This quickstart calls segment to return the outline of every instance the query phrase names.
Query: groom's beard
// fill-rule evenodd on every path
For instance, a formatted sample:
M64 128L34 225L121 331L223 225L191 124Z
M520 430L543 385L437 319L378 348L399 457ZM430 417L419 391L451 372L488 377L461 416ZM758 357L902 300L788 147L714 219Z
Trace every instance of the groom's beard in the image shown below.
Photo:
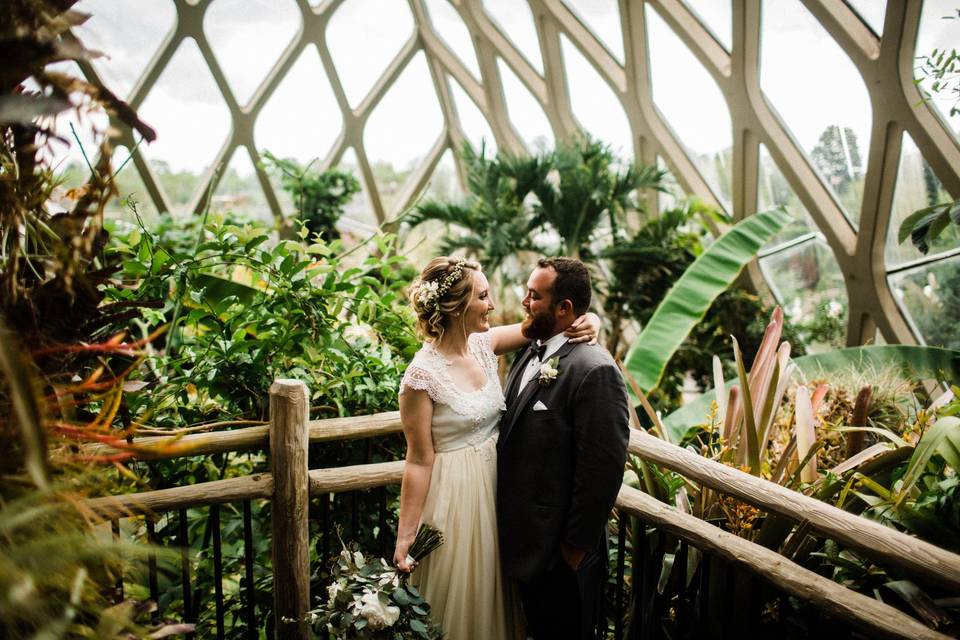
M521 331L523 336L531 340L546 340L556 334L556 320L551 308L550 312L544 312L528 315L524 320L521 326Z

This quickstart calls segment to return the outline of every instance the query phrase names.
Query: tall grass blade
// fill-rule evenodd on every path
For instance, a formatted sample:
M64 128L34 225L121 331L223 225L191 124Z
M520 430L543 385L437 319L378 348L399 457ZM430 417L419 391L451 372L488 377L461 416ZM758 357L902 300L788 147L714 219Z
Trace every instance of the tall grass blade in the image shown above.
M945 416L936 421L932 427L925 433L918 443L902 479L902 484L895 497L895 506L900 507L919 479L930 458L941 449L953 448L953 438L960 438L960 418ZM947 448L942 446L945 441L949 443ZM956 460L952 463L945 457L952 467ZM947 455L953 458L952 452Z
M42 425L41 412L28 370L24 363L19 341L14 334L7 329L4 323L0 319L0 376L5 381L22 445L24 466L32 482L40 489L47 490L50 486L50 480L45 432Z
M712 359L713 373L715 394L718 410L718 415L725 416L726 412L727 399L723 374L722 362L718 356L714 355Z
M735 337L731 336L737 369L743 395L742 405L745 419L743 431L746 443L745 462L750 468L750 473L759 476L761 472L759 453L757 428L749 384L743 361L742 353Z
M816 440L813 409L808 388L802 385L797 388L795 404L795 430L797 441L797 448L798 458L803 462ZM800 479L804 482L810 483L815 481L817 477L816 457L810 457L809 462L800 466Z

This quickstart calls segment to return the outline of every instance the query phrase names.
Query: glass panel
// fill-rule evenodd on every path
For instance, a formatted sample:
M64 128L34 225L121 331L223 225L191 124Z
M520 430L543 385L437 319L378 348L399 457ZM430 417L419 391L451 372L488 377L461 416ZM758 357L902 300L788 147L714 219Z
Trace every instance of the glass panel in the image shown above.
M437 241L448 233L448 226L439 221L429 220L413 228L403 227L405 234L402 241L405 255L416 265L423 265L437 254ZM454 164L453 154L448 150L441 158L435 170L430 183L421 201L433 199L445 202L458 202L462 200L464 195L459 183Z
M481 145L485 145L488 155L495 155L497 151L497 144L491 128L487 120L478 107L456 81L451 79L449 84L457 113L463 133L477 151L481 150Z
M828 187L834 193L851 221L857 225L861 207L866 153L870 143L871 106L862 78L848 57L818 22L798 0L767 0L763 5L761 32L761 88L810 159Z
M728 107L718 86L706 70L660 16L648 6L646 11L653 99L661 114L673 129L719 201L729 210L731 206L731 182L732 126Z
M932 345L954 349L960 349L960 333L957 329L957 318L960 318L960 256L928 264L914 270L899 273L889 277L889 282L894 295L912 318L912 322L926 343Z
M268 150L277 157L295 159L303 165L316 158L322 158L327 154L339 135L342 125L342 115L328 82L315 45L308 45L272 94L257 119L254 130L254 136L258 151Z
M730 0L684 0L701 21L713 34L717 39L728 51L732 49L732 9Z
M375 178L385 210L391 213L394 200L411 171L419 165L444 130L444 121L424 55L421 51L412 60L372 113L365 126L364 133L364 147L368 159L374 168Z
M878 36L882 34L884 18L886 9L886 0L846 0L847 3L871 29Z
M564 66L568 82L572 111L579 124L593 136L612 146L615 152L622 157L632 157L634 153L631 129L623 108L616 95L582 54L566 37L561 35L561 44Z
M886 265L890 268L908 261L924 257L914 246L908 238L903 244L898 244L899 229L903 220L916 211L940 203L953 201L921 154L911 136L904 132L896 185L885 253ZM931 255L960 245L960 229L954 224L950 224L930 246Z
M677 206L678 202L684 195L683 191L669 167L662 157L658 155L656 158L657 167L661 170L666 171L663 181L666 191L658 192L658 207L661 212L668 210Z
M446 201L458 201L465 195L457 175L453 153L449 148L442 156L435 169L424 195L424 199L436 199Z
M245 147L239 146L234 152L229 164L223 173L211 199L211 211L239 213L242 218L254 218L273 223L273 217L255 172L254 166Z
M156 142L140 145L140 151L149 159L168 197L174 214L181 212L193 194L193 189L199 186L199 178L206 173L228 136L232 118L193 39L183 41L146 99L139 112L144 121L157 129Z
M783 206L792 218L791 222L767 243L767 247L771 248L817 229L816 225L792 188L770 155L765 145L759 144L758 192L758 211L765 211L778 206Z
M99 153L98 141L102 140L109 127L109 119L102 107L92 104L80 92L73 92L70 97L72 102L80 105L79 113L72 109L60 113L53 117L44 117L40 119L42 125L52 130L56 136L47 139L47 144L40 147L39 156L50 164L62 179L61 192L84 184L91 175L87 162L95 166ZM46 70L56 72L76 78L83 79L83 73L75 62L65 61L45 66ZM39 87L31 76L23 84L25 90L34 92L39 91Z
M609 0L563 0L573 12L579 16L606 49L623 65L624 59L624 53L623 38L619 10L616 2Z
M131 11L129 4L112 0L83 0L75 5L74 9L91 14L89 21L76 28L77 35L88 48L103 51L109 55L93 59L92 63L108 88L120 96L129 96L136 82L140 78L149 62L176 21L176 10L171 0L137 0L137 11Z
M413 34L414 22L407 2L383 2L379 0L350 0L337 9L331 18L325 33L327 44L349 103L355 107L363 100L400 50Z
M954 0L924 0L915 53L917 57L928 56L936 49L949 51L957 48L960 41L960 22L957 11L959 7ZM956 135L960 134L960 112L950 116L951 108L957 106L957 94L948 90L933 94L932 103L948 123L948 128ZM920 84L922 88L929 90L932 83L929 79ZM923 64L923 60L916 60L914 66L917 71ZM952 86L957 87L957 79L954 75ZM923 74L917 74L918 78ZM949 17L954 19L944 19Z
M523 55L539 73L543 74L543 67L538 38L532 14L526 2L514 0L483 0L483 5L486 11L512 41Z
M508 114L515 128L528 147L533 150L542 150L552 147L554 143L554 135L546 115L534 96L530 93L520 80L499 57L497 62L507 106Z
M832 251L824 242L816 239L759 260L761 269L774 295L792 324L803 334L808 335L807 351L814 352L841 347L845 344L846 320L849 306L843 277Z
M338 226L341 230L356 233L361 233L365 230L369 232L376 228L379 224L371 203L367 186L364 181L354 149L350 146L343 155L338 165L339 170L352 173L361 184L361 190L344 206L344 214Z
M301 23L301 15L295 4L290 1L265 3L251 2L247 0L216 0L206 11L204 17L204 30L214 54L239 104L246 104L296 33Z
M468 30L460 16L447 0L426 0L430 20L437 34L446 42L475 78L479 79L481 75L474 47Z

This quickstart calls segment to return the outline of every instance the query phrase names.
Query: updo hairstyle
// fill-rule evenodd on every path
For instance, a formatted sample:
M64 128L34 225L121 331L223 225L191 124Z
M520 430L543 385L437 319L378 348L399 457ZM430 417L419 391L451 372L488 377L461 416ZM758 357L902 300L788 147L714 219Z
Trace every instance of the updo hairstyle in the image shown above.
M417 330L426 341L438 341L451 325L453 316L462 314L470 303L474 290L474 272L480 272L480 263L456 257L442 256L433 259L425 266L419 277L411 286L408 293L409 299L417 315Z

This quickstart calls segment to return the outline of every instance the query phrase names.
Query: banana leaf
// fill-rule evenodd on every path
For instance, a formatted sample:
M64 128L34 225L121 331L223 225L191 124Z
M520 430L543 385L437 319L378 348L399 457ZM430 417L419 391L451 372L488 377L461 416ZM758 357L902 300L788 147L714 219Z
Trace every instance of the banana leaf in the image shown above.
M748 217L731 228L704 251L676 282L658 306L653 315L629 350L625 359L627 368L646 392L656 388L670 359L695 325L700 322L717 296L727 289L764 244L785 226L790 219L782 207Z
M841 349L824 353L798 357L793 360L797 367L809 377L815 377L826 372L836 371L850 367L859 368L873 367L880 368L892 365L900 367L907 376L914 379L934 379L955 384L960 383L960 351L936 347L913 345L872 345Z
M792 362L808 377L817 377L851 367L882 367L892 365L900 366L908 377L915 379L934 379L943 380L956 384L960 383L960 351L928 346L908 345L873 345L869 346L852 347L824 353L793 358ZM691 401L662 419L662 425L671 442L681 442L688 432L705 423L715 394L710 390L706 390L703 395Z

